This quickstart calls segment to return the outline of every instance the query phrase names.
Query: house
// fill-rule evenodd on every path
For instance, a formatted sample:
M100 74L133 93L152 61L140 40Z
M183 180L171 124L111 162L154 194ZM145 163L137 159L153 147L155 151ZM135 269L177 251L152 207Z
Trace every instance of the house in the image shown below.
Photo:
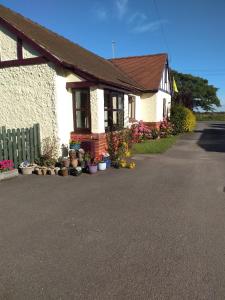
M97 155L105 151L106 141L106 131L117 130L128 127L132 122L142 120L148 124L157 125L165 116L169 115L171 95L168 60L166 54L106 60L74 43L1 5L0 6L0 99L1 111L0 126L5 126L9 128L20 127L29 127L36 123L40 123L41 135L42 140L48 137L57 139L59 145L68 144L70 138L86 141L91 141L94 146L94 150Z

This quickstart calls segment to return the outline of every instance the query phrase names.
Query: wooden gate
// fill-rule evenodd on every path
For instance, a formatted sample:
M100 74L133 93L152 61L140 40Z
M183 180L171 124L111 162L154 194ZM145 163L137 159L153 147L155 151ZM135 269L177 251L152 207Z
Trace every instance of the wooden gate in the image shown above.
M14 129L8 129L5 127L0 128L0 160L13 160L15 168L18 168L21 162L28 160L32 164L36 159L40 158L41 153L40 134L40 129L39 124L34 124L34 126L30 128Z

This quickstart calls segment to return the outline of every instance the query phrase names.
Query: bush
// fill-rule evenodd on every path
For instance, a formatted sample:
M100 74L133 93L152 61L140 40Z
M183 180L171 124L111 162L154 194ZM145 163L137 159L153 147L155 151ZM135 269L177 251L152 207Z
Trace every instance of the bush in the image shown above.
M175 105L172 107L171 114L171 119L170 119L173 126L173 130L175 134L193 131L194 127L195 129L196 122L196 118L193 112L189 109L181 105Z
M151 128L145 125L143 121L139 121L139 122L132 125L131 128L131 139L132 143L139 143L147 139L151 139L152 137L152 133Z

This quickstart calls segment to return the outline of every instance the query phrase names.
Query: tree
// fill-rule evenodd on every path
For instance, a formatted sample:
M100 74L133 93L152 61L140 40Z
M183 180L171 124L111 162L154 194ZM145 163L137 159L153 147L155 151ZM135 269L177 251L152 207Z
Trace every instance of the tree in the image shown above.
M215 108L220 106L220 101L217 95L218 88L214 87L213 85L209 85L208 80L195 76L188 74L183 74L176 71L171 71L172 75L176 82L178 90L178 93L174 93L173 100L176 103L182 104L187 107L191 109L198 107L206 111L213 111Z

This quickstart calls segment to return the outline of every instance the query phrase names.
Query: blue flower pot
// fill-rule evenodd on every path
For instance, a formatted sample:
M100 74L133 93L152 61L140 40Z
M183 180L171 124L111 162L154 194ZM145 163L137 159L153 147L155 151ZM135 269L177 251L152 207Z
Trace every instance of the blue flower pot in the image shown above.
M111 159L109 158L104 158L104 162L106 162L106 168L110 168L111 166Z
M77 150L79 150L81 146L81 144L70 144L70 149Z

